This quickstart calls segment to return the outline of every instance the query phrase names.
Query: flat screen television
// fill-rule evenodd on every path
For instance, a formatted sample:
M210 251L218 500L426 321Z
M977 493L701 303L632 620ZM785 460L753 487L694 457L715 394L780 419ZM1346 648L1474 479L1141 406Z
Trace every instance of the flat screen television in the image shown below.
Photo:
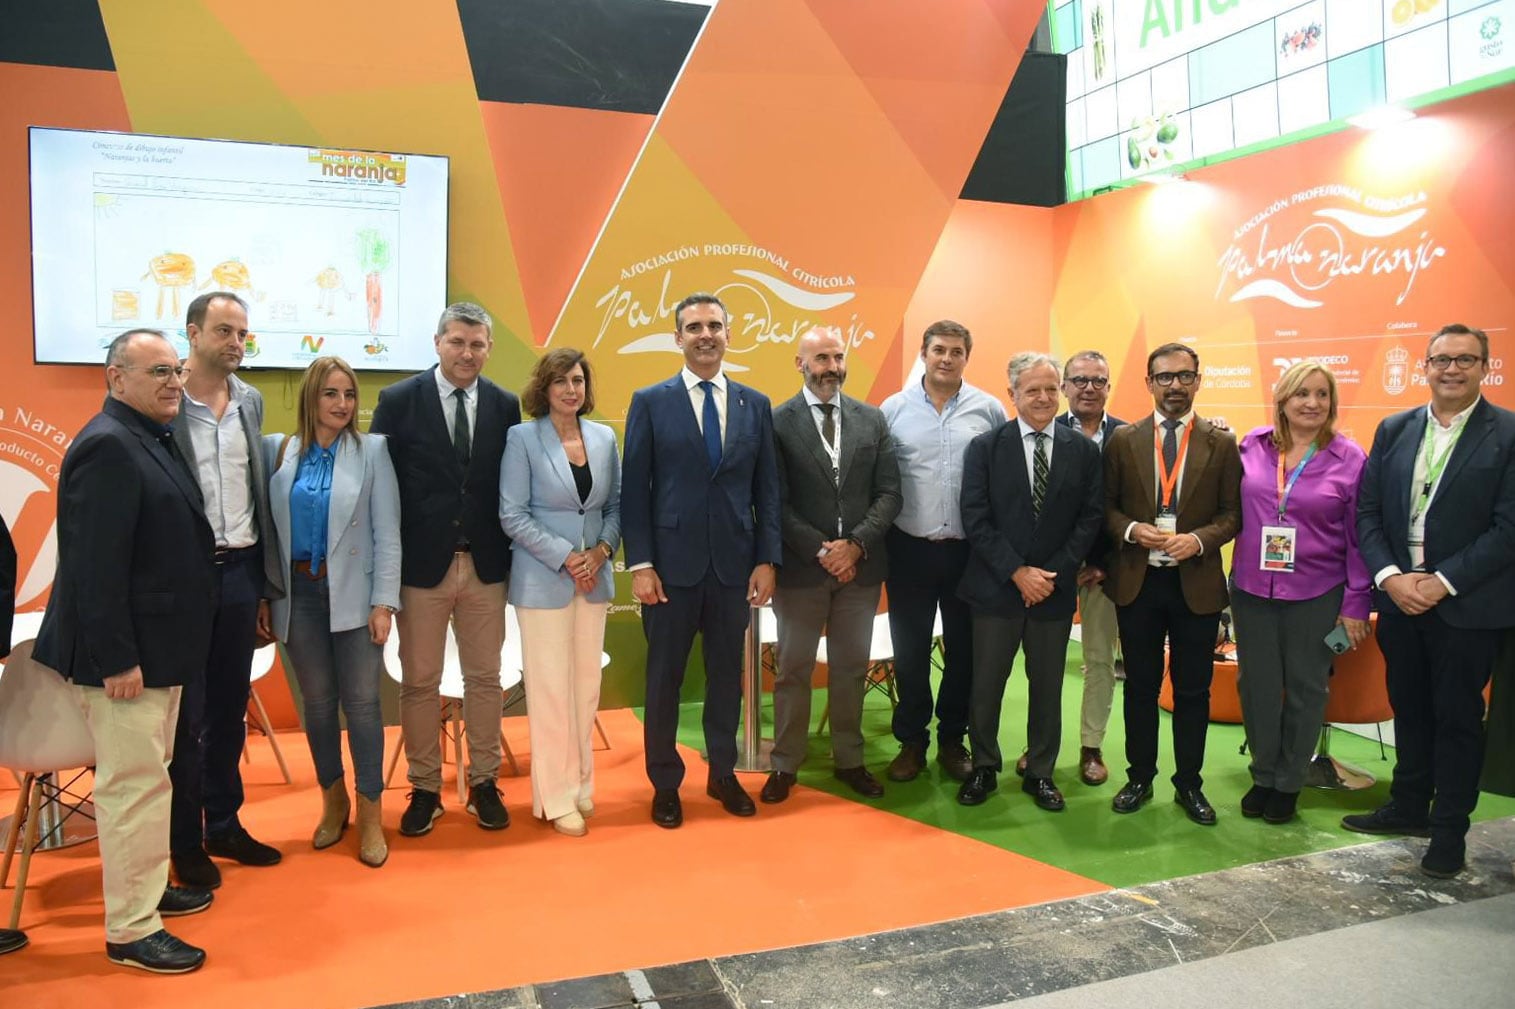
M185 311L195 295L214 290L232 290L249 304L250 333L244 367L300 368L319 355L337 354L359 369L418 370L434 363L434 323L446 301L449 159L439 156L33 127L30 131L31 232L35 362L101 364L109 341L128 328L164 329L186 354Z

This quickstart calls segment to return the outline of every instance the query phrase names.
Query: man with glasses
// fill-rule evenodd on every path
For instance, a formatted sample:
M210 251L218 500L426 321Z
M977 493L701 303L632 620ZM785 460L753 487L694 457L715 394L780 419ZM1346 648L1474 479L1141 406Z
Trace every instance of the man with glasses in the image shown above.
M1515 618L1515 414L1490 404L1479 392L1490 362L1486 333L1458 323L1442 327L1430 341L1425 365L1431 404L1387 417L1377 429L1360 488L1357 524L1360 549L1376 584L1377 635L1386 663L1387 687L1393 709L1397 757L1388 803L1370 813L1345 816L1346 829L1373 834L1406 834L1431 838L1421 868L1429 876L1448 879L1463 870L1470 816L1476 804L1483 749L1483 687L1488 683L1501 637Z
M1116 544L1106 576L1106 591L1115 604L1126 672L1123 706L1129 779L1111 803L1116 813L1133 813L1152 798L1158 751L1158 697L1166 664L1173 684L1174 800L1196 824L1215 825L1217 815L1203 793L1201 772L1209 718L1209 695L1220 612L1229 601L1219 549L1239 531L1241 466L1236 438L1194 414L1193 399L1201 384L1198 354L1185 344L1169 343L1152 350L1147 362L1147 385L1157 412L1109 434L1104 454L1106 531Z
M173 749L184 685L204 677L221 577L212 559L216 546L199 487L176 448L171 424L179 414L183 372L172 344L157 330L132 330L112 341L105 360L108 396L102 409L79 433L65 454L58 485L58 564L50 599L34 648L33 659L69 679L95 744L94 803L103 878L107 956L112 962L158 973L185 973L201 966L206 953L163 930L162 917L204 911L213 899L208 890L168 887L171 782L165 763Z
M210 650L203 673L185 683L170 775L173 781L171 852L175 874L185 885L214 889L222 880L211 855L254 867L279 863L280 851L253 838L238 820L244 794L239 765L245 740L252 654L257 644L271 640L269 599L283 597L284 575L270 546L274 536L268 500L268 480L261 447L263 404L261 394L234 374L243 360L249 329L247 304L234 292L216 291L194 298L187 311L186 332L190 347L174 441L202 492L206 517L214 535L219 604L213 619Z

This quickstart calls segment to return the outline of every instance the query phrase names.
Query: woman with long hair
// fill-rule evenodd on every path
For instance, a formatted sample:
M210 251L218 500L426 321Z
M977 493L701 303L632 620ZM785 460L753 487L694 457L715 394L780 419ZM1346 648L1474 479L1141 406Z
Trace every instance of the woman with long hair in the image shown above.
M323 809L311 843L319 850L336 844L344 834L351 809L342 761L339 710L346 719L355 780L360 861L375 868L387 860L388 849L381 822L382 770L384 739L379 700L384 645L399 605L401 551L399 490L384 438L357 431L358 385L354 370L340 357L325 356L310 363L301 385L295 435L266 435L264 448L270 474L270 500L281 562L289 573L289 592L271 605L274 633L284 644L303 697L305 729L322 793Z

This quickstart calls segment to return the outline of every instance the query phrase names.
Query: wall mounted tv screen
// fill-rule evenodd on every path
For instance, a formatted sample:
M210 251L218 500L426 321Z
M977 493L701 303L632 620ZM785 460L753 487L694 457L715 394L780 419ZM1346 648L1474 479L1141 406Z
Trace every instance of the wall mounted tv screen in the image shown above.
M30 157L34 354L37 363L102 363L106 346L120 331L140 327L164 330L186 354L185 311L198 293L232 290L249 304L250 331L244 367L300 368L319 355L337 354L359 369L418 370L434 362L434 321L446 303L448 159L437 156L33 127L30 131Z

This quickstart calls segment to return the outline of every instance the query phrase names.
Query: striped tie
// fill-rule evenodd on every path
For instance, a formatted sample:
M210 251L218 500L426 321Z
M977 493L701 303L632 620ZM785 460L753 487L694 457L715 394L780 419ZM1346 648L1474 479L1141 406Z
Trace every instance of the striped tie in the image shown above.
M1032 499L1034 513L1039 516L1046 493L1049 470L1049 464L1046 448L1047 434L1038 431L1035 435L1035 444L1033 460L1033 476Z

